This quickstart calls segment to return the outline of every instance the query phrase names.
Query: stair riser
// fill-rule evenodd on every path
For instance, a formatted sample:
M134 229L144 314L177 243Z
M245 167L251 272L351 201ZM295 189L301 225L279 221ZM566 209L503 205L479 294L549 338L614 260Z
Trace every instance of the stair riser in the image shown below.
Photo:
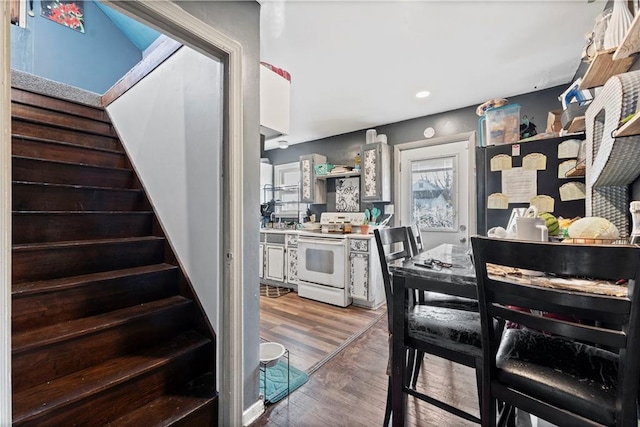
M14 181L49 183L105 187L116 188L134 188L136 184L132 170L100 168L82 165L50 162L25 158L14 157L12 160L12 176Z
M88 396L80 402L71 402L65 407L54 411L42 413L39 417L26 421L14 421L14 426L25 426L54 427L66 425L102 425L153 400L177 385L185 382L194 377L202 374L211 368L211 359L214 349L212 344L208 344L194 351L173 360L168 364L145 375L132 378L124 384L111 387L99 394Z
M142 241L89 245L82 245L51 248L42 248L13 250L12 265L12 279L14 283L51 279L147 265L163 263L164 251L164 241L160 240Z
M103 122L40 108L16 103L12 103L11 110L12 117L43 124L52 125L59 127L87 133L113 137L117 135L110 124Z
M125 156L122 154L113 152L97 151L92 149L79 146L64 145L37 141L22 138L14 136L12 139L12 155L48 160L60 161L90 165L123 168L128 167Z
M122 147L117 139L111 137L89 134L61 128L57 128L47 125L27 122L20 120L12 119L12 135L47 139L92 148L99 148L113 150L122 151Z
M63 112L96 120L109 122L109 118L105 110L59 99L15 88L11 88L11 98L13 102L17 102L23 104L46 108L57 111Z
M14 297L12 301L12 330L14 334L58 323L95 315L168 297L177 294L177 269L159 272L128 276L122 278L92 282L88 282L83 285L59 291Z
M214 426L218 424L218 399L216 399L211 401L184 417L171 424L171 427L182 427L205 426Z
M13 194L12 207L14 211L138 211L148 209L142 191L101 189L91 188L63 187L31 184L13 183Z
M12 223L14 244L98 239L128 237L138 237L150 235L152 230L152 214L133 213L64 214L60 213L42 214L14 213Z
M155 315L140 319L133 320L129 323L93 334L90 333L58 344L36 348L20 354L12 354L12 387L14 393L39 384L43 382L52 380L123 355L130 352L135 352L157 343L158 339L168 339L176 335L189 326L190 310L193 304L185 304L173 309L163 310Z

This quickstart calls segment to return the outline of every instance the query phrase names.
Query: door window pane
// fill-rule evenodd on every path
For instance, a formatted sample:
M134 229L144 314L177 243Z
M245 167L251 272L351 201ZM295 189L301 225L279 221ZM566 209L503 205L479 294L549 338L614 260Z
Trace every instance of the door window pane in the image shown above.
M457 210L456 177L456 156L445 157L420 160L411 162L411 202L412 222L417 223L422 230L435 231L457 231L457 221L456 214Z

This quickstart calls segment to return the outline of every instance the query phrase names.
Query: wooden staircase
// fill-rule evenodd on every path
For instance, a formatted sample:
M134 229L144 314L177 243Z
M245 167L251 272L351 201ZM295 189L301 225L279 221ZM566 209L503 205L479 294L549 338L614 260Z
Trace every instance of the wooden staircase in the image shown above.
M13 230L12 271L12 356L13 424L17 426L61 426L84 425L135 426L174 425L203 426L217 424L218 401L215 374L215 337L185 275L179 266L105 111L13 88L12 93Z

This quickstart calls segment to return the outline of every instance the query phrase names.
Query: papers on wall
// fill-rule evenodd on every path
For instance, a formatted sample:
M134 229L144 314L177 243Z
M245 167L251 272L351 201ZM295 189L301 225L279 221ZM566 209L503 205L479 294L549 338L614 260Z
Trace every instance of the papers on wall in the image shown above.
M571 178L566 176L569 171L576 167L577 163L577 159L570 159L572 160L567 160L559 164L558 169L558 178L560 179L564 179Z
M560 196L561 201L566 201L579 200L586 199L586 187L584 183L578 182L569 182L564 184L559 188Z
M500 154L491 158L490 165L491 171L500 171L510 169L512 168L512 157L508 155L504 154Z
M582 141L573 139L569 139L564 141L558 145L558 159L573 158L577 158L578 154Z
M531 198L530 203L537 208L539 213L546 212L553 213L555 208L555 199L547 195L536 195L535 197Z
M522 162L522 168L528 170L546 170L547 156L541 153L531 153L523 157Z
M532 197L536 196L537 192L537 170L529 170L522 168L513 168L511 169L502 171L502 193L506 195L509 203L529 203Z
M506 194L500 193L494 193L488 196L487 207L489 209L508 209L509 200Z

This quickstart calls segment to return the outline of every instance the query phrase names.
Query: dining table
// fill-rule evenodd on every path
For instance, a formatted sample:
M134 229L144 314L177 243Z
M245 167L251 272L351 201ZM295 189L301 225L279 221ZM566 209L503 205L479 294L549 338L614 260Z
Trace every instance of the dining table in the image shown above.
M471 248L465 245L442 244L434 248L427 250L409 259L399 260L389 265L389 271L392 277L393 292L392 303L390 308L392 321L391 340L391 400L394 426L405 426L406 400L403 390L405 370L405 355L406 309L413 299L413 290L435 292L455 296L477 299L477 284ZM568 279L547 276L540 272L510 268L488 264L487 269L490 276L503 276L502 280L539 286L559 288L615 296L623 296L627 294L627 287L615 283L575 278Z

